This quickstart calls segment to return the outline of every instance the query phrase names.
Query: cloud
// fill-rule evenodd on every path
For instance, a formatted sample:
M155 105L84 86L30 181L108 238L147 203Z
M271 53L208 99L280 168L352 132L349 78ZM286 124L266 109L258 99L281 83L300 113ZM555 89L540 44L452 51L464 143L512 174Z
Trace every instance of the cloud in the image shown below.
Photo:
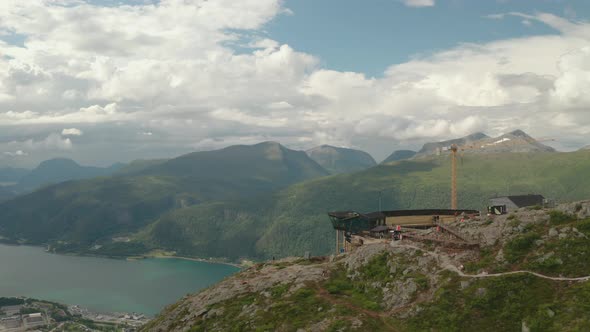
M16 150L18 151L10 152L4 152L4 155L6 155L10 157L19 157L26 156L29 154L20 150Z
M523 20L552 27L554 34L461 45L390 66L379 78L360 73L335 71L321 66L321 59L270 38L263 31L266 24L286 12L281 0L209 1L163 0L154 4L101 6L74 0L67 6L48 1L25 1L0 1L0 29L24 36L24 43L15 46L0 41L0 96L0 151L32 152L30 158L41 158L41 151L60 153L66 151L88 158L85 162L168 155L241 143L255 143L262 140L276 140L293 147L307 148L319 144L360 147L386 156L395 145L416 146L428 140L446 139L479 131L495 134L520 127L534 135L561 137L564 129L581 145L590 131L589 68L590 24L543 13L533 15L521 13L496 14L490 18ZM435 1L407 1L407 5L434 5ZM239 53L232 45L241 45Z
M69 128L67 129L63 129L61 133L62 136L80 136L84 133L79 129L75 128Z
M435 6L435 0L401 0L406 6L411 7L428 7Z
M43 138L32 138L21 140L16 140L5 142L0 142L0 151L5 151L2 155L6 157L14 158L18 157L23 158L33 154L38 154L46 157L56 152L61 153L65 151L71 151L73 148L73 144L70 138L63 138L59 133L51 133ZM0 161L4 158L0 157Z

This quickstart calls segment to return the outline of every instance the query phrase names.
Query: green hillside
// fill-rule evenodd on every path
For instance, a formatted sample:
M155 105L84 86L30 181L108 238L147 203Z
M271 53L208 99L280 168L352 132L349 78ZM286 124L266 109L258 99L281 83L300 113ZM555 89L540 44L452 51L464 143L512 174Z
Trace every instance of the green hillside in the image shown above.
M227 257L233 259L244 257L269 258L273 256L302 255L306 250L316 254L324 254L333 250L334 234L325 212L337 210L353 210L361 212L377 211L380 191L384 209L445 208L450 205L450 167L448 158L441 158L414 160L382 165L357 173L327 177L296 184L264 199L236 202L214 203L181 209L165 215L138 235L138 240L150 247L177 250L180 254L208 257ZM559 201L569 201L590 197L590 178L581 175L590 173L590 152L569 153L504 154L498 155L467 155L458 163L459 207L483 210L489 197L496 195L538 193Z
M115 235L127 235L154 221L162 214L172 210L215 200L233 200L245 197L254 197L286 186L295 182L326 175L326 171L301 152L290 150L276 143L264 143L252 146L238 146L216 151L195 153L146 167L137 167L137 172L128 172L123 175L80 181L72 181L48 187L3 203L0 207L0 234L8 238L27 243L49 243L61 250L83 252L95 244L106 245L103 250L108 250L110 238ZM132 251L137 252L145 249L141 245L133 247Z

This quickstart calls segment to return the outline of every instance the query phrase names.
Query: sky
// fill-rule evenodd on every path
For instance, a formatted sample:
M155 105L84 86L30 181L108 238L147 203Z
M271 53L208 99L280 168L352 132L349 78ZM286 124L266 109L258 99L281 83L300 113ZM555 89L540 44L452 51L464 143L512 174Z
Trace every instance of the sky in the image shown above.
M423 143L453 138L481 131L494 136L519 128L533 136L555 139L550 144L562 151L571 151L590 144L590 1L579 0L238 0L1 0L0 5L0 166L33 167L41 161L55 157L69 157L83 164L104 166L139 159L173 157L185 153L272 140L294 149L306 149L323 144L363 149L380 161L397 149L418 149Z

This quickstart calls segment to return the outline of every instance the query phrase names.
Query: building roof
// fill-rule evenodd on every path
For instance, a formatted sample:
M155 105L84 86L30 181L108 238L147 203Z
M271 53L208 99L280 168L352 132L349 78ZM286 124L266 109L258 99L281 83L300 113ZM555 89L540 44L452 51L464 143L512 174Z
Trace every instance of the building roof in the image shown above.
M496 197L499 198L506 198L513 202L516 206L521 207L525 207L537 205L542 204L544 199L545 199L544 196L540 195L532 194L528 194L530 195L517 195L501 197Z
M337 211L333 212L329 212L328 214L333 217L340 219L345 219L358 217L359 215L359 213L352 211Z

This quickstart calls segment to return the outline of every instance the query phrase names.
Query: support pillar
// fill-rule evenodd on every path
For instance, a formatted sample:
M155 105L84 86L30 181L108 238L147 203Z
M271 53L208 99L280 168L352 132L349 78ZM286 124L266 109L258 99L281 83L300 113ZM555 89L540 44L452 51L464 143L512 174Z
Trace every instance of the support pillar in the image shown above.
M340 231L338 230L336 230L336 254L337 256L340 252Z

